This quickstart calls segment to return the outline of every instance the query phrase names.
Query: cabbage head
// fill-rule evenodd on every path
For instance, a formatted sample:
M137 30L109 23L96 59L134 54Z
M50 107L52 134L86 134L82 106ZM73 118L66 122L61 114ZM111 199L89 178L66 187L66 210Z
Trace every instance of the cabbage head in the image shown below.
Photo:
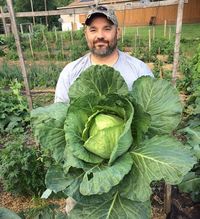
M84 146L86 149L95 154L103 158L108 159L109 159L114 147L117 143L119 138L123 131L124 127L124 123L123 119L115 115L109 115L101 113L93 117L90 123L90 118L89 117L89 121L87 124L86 122L86 127L84 131L83 132L84 134L89 131L88 136L89 136L87 140L85 141ZM89 123L90 124L88 128L88 124ZM95 143L98 142L98 144Z
M42 149L44 156L51 158L45 180L47 189L42 196L46 198L52 193L58 193L66 197L71 197L78 202L67 218L74 218L91 219L96 218L119 219L123 218L132 219L151 219L150 197L152 192L151 185L152 181L164 180L169 184L179 184L187 173L193 166L196 161L192 155L190 149L173 137L172 133L181 120L182 107L177 90L168 81L147 77L141 77L135 81L131 91L128 90L126 83L120 74L111 67L94 65L82 72L79 78L74 82L69 91L70 104L56 103L46 107L38 108L32 111L31 116L34 134Z

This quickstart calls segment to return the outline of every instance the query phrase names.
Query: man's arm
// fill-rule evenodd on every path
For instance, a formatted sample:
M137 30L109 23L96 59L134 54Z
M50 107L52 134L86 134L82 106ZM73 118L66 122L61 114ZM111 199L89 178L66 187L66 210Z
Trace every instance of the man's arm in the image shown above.
M67 66L66 66L61 73L58 80L56 87L55 93L55 97L54 101L55 103L58 102L69 102L69 98L68 93L70 85L69 78L70 77L69 74L69 70Z

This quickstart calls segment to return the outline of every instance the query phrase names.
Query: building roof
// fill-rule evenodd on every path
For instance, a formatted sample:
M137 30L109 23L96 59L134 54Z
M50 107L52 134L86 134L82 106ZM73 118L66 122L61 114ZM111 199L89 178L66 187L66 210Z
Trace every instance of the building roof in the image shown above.
M97 1L93 0L75 0L75 1L68 5L63 7L59 7L58 9L62 9L77 8L94 6L98 0ZM101 0L100 2L99 0L99 5L105 5L110 4L123 3L132 2L135 0L129 1L131 0L115 0L117 1L109 0Z

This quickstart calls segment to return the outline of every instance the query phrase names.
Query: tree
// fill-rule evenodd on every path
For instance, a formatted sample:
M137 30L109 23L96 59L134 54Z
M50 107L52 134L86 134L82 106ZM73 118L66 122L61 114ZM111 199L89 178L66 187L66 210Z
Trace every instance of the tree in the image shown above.
M15 12L31 12L31 1L29 0L13 0L13 3ZM47 5L47 10L55 10L59 7L66 6L73 1L71 0L53 0L49 1L46 1ZM33 3L33 10L36 11L45 11L45 5L44 0L34 0ZM49 26L50 28L54 25L58 23L59 16L49 16L48 19ZM22 18L17 18L17 23L23 23L32 22L32 17L26 17ZM46 24L45 22L45 18L44 16L42 17L35 17L36 24ZM6 0L0 0L0 6L6 7Z

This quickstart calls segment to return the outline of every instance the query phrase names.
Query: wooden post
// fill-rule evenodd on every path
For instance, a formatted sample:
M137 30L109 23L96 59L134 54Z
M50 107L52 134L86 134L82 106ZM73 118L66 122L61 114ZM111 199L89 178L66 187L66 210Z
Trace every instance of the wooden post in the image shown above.
M165 19L164 24L164 37L166 37L166 31L167 21Z
M173 64L172 81L173 85L176 86L177 72L179 61L179 56L180 42L182 26L183 13L184 5L184 0L179 0L177 16L176 29L176 36L174 50L174 59Z
M64 50L63 39L62 32L61 35L61 53L64 60Z
M58 38L56 26L54 31L55 33L55 37L57 43L58 40Z
M24 25L20 24L20 31L22 35L23 33L23 26Z
M33 32L32 23L28 25L29 33L32 34Z
M45 46L46 46L48 58L50 58L50 52L49 51L47 39L45 35L44 31L42 31L43 35L43 38L45 42Z
M47 11L47 4L46 0L44 0L45 11ZM45 16L46 25L48 28L48 16Z
M135 33L135 45L134 49L135 47L135 51L136 53L137 45L137 35Z
M6 0L7 2L8 9L10 16L11 21L12 29L14 36L16 44L18 54L21 68L23 76L25 88L26 90L26 94L29 106L29 110L32 110L32 100L30 91L29 86L28 80L27 73L25 65L24 58L21 47L21 44L18 32L16 23L15 14L13 9L13 5L12 0Z
M1 6L0 8L1 14L2 15L2 19L4 30L5 35L7 36L8 35L7 26L6 28L6 23L3 10Z
M30 0L31 6L31 11L34 12L33 8L33 4L32 0ZM35 17L33 15L33 24L35 27Z
M34 54L33 50L31 37L29 32L28 36L29 38L29 43L31 51L32 56L34 59ZM29 29L29 31L30 31L30 30Z
M149 28L148 32L149 40L149 54L151 50L151 30Z
M71 28L70 32L71 42L72 46L74 44L73 35L73 23L71 21Z
M125 24L126 10L126 6L124 5L123 13L123 17L122 30L122 44L124 42L125 30Z
M169 40L171 40L171 26L169 26Z
M153 34L152 39L155 40L155 26L153 26L153 30L152 30L153 32L152 36Z
M171 185L167 184L165 184L164 195L164 211L167 216L170 212L171 210L171 192L172 190Z

